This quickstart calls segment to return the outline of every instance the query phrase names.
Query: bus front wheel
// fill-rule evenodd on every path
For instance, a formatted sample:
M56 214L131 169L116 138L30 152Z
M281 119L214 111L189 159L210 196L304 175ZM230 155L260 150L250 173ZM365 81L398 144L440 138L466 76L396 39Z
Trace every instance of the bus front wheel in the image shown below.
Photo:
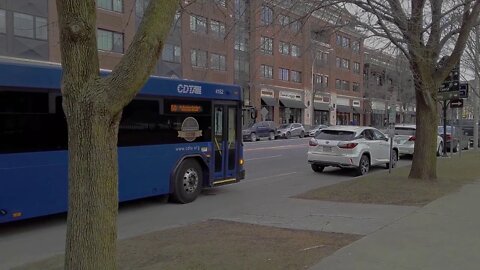
M187 159L182 162L177 171L175 175L173 192L172 196L172 200L175 202L185 204L194 201L198 196L201 190L203 181L203 172L201 167L198 162L192 159Z

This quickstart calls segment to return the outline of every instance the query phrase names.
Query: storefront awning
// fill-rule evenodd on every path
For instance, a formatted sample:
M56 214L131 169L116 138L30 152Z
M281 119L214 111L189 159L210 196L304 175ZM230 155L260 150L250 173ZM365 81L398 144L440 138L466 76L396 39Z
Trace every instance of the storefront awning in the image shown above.
M351 113L354 112L351 106L339 105L337 105L337 112Z
M281 105L283 105L285 107L292 108L305 109L306 107L303 101L291 99L279 98Z
M276 102L275 98L266 96L262 96L261 98L264 103L268 106L276 106L277 102Z
M327 103L322 103L314 102L314 110L329 111L330 107L329 109L329 104Z
M353 107L353 112L357 114L362 113L363 113L363 110L359 107Z

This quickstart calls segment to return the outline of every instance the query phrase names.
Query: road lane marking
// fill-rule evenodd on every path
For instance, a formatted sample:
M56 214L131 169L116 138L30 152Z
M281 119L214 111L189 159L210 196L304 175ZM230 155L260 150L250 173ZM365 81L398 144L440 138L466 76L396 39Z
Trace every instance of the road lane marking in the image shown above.
M245 161L259 160L263 159L267 159L280 157L283 155L273 155L275 156L271 156L261 157L255 158L245 159Z
M242 183L246 183L255 181L255 182L263 180L266 180L270 178L281 177L295 174L298 172L288 172L290 173L285 173L281 174L268 176L251 179L240 181L240 185Z

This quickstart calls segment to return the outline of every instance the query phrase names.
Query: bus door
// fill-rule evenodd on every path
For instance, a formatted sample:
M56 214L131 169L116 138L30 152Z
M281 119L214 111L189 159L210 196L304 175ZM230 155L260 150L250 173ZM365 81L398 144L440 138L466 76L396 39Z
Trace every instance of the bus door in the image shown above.
M239 141L237 131L238 118L236 105L234 103L230 104L214 104L214 132L213 136L214 150L214 184L219 184L231 182L236 180L236 167L238 162L237 151Z

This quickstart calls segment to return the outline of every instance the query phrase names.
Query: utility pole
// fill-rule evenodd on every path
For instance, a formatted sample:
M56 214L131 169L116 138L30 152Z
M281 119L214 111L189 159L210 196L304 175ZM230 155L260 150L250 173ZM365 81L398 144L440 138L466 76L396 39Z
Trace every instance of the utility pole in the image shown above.
M479 64L480 56L479 58L480 50L480 27L476 25L475 30L475 59L474 63L475 75L475 89L471 92L475 92L480 90L480 71ZM479 125L478 125L480 113L479 110L479 99L476 93L473 93L473 99L474 119L473 132L474 150L478 150L479 133L478 131Z

